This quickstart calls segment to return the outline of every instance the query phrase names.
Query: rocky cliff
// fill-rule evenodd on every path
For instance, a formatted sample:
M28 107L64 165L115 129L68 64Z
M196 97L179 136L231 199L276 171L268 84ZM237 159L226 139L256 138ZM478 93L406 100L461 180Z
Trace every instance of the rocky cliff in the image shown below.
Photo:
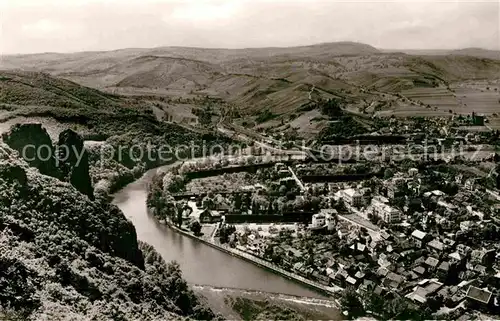
M92 182L89 171L89 157L84 145L84 140L79 134L69 129L60 133L58 144L57 144L59 153L58 158L61 160L59 168L64 178L70 182L77 190L93 199L93 191Z
M89 157L84 145L84 140L79 134L69 129L60 133L58 143L54 145L47 131L43 128L41 124L27 123L29 124L17 124L13 126L9 132L2 134L3 141L13 149L18 151L20 157L27 161L29 165L38 169L43 174L68 182L72 185L79 191L92 199L93 195L92 181L89 172Z

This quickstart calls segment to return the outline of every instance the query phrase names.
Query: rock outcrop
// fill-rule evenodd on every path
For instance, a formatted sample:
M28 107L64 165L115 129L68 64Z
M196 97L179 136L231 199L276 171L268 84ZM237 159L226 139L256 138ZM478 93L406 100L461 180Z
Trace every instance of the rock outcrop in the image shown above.
M57 146L59 162L59 168L65 180L69 181L77 190L93 199L93 191L92 182L89 171L89 157L84 145L84 140L79 134L70 129L61 132Z
M41 124L29 123L27 124L17 124L13 126L10 131L3 134L2 137L3 141L11 148L17 151L21 156L30 166L35 167L43 174L61 179L60 173L56 165L55 150L50 137Z
M12 127L10 131L2 135L3 141L11 148L17 151L21 157L32 167L37 168L41 173L61 180L69 183L82 193L93 199L93 191L92 182L89 171L89 157L84 145L84 140L79 134L69 129L62 132L59 136L59 140L57 145L53 145L51 138L41 124L29 123L27 124L17 124ZM15 172L4 174L11 175L19 180L23 181L21 173L13 169Z

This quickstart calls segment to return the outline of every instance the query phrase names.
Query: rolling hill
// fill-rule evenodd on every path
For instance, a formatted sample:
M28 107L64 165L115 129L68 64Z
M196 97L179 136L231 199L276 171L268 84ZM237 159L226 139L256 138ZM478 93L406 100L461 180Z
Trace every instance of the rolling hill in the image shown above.
M365 44L350 42L339 42L286 48L208 49L201 48L165 47L146 49L126 49L104 52L87 52L68 54L47 53L36 55L5 56L0 65L3 69L19 69L31 71L42 71L61 78L111 93L125 93L129 95L144 95L168 97L197 98L208 96L221 99L233 105L243 114L251 116L267 110L277 115L286 115L299 112L303 106L318 100L340 97L347 103L346 108L363 112L374 103L385 101L392 95L403 95L408 91L426 89L431 95L435 90L441 97L443 89L459 105L450 88L463 81L478 80L492 81L500 78L500 60L490 59L496 52L473 48L451 51L421 51L395 52L380 50ZM393 106L404 104L421 104L408 98L390 100ZM110 105L115 104L112 94L108 99Z
M500 59L500 51L496 50L491 50L480 48L462 48L464 49L446 50L400 50L401 52L412 55L434 55L432 56L441 55L469 56L471 57L484 58L498 60ZM391 52L398 51L396 50L385 50L383 51Z
M93 108L116 107L122 103L117 96L102 92L91 88L85 87L64 79L52 77L48 74L35 72L13 72L5 71L0 73L0 102L4 103L24 105L36 105L73 108Z

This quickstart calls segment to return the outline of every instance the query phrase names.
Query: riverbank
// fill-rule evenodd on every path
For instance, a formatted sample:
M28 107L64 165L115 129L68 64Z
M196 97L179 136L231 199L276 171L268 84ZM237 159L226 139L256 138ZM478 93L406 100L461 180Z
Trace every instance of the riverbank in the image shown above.
M190 284L203 285L227 288L234 288L265 292L274 292L305 297L326 299L325 295L316 290L266 269L260 267L248 261L223 252L199 241L176 232L165 224L160 224L159 220L151 213L147 211L146 200L148 186L157 172L163 172L172 167L168 165L158 169L150 170L139 179L128 185L113 195L113 202L135 226L138 239L152 245L161 255L165 261L175 261L179 263L185 278Z
M292 310L295 314L293 320L342 320L343 316L338 309L337 305L334 301L273 293L235 289L193 285L192 289L198 295L205 298L205 302L214 312L222 314L228 320L251 320L257 316L265 310ZM273 319L277 319L275 314Z
M196 240L218 250L230 255L249 262L260 267L299 283L320 292L325 295L332 297L336 297L343 289L339 287L330 287L313 281L291 272L285 270L263 259L243 251L220 245L214 242L201 238L186 230L178 227L165 220L166 225L173 230L183 235Z

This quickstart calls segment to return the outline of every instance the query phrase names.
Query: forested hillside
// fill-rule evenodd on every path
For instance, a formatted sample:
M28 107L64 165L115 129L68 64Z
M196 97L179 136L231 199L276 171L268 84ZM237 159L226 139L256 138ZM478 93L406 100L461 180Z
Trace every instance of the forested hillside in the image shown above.
M203 136L176 125L161 122L151 112L149 102L105 93L44 74L20 72L0 73L0 124L2 128L0 146L0 319L41 320L179 320L187 317L197 320L210 320L216 316L193 293L182 276L182 272L176 263L166 263L152 247L137 240L135 228L117 207L109 203L109 194L143 174L146 169L168 162L157 157L149 159L147 152L141 157L131 157L130 148L134 145L151 149L154 157L160 145L176 146L182 143L225 142L221 137L214 135ZM43 146L53 157L34 157L34 151ZM63 146L75 154L57 161ZM35 147L25 159L20 158L26 145ZM76 154L82 156L77 164ZM109 148L111 155L104 155ZM118 154L121 146L122 157Z
M31 319L60 320L88 318L98 320L175 320L187 316L197 319L211 319L215 315L196 298L183 279L178 265L172 263L166 264L151 246L138 242L133 225L126 219L118 208L105 202L92 201L78 192L74 187L55 178L43 175L18 158L16 153L4 144L0 144L0 171L0 300L1 308L0 317L19 317Z

